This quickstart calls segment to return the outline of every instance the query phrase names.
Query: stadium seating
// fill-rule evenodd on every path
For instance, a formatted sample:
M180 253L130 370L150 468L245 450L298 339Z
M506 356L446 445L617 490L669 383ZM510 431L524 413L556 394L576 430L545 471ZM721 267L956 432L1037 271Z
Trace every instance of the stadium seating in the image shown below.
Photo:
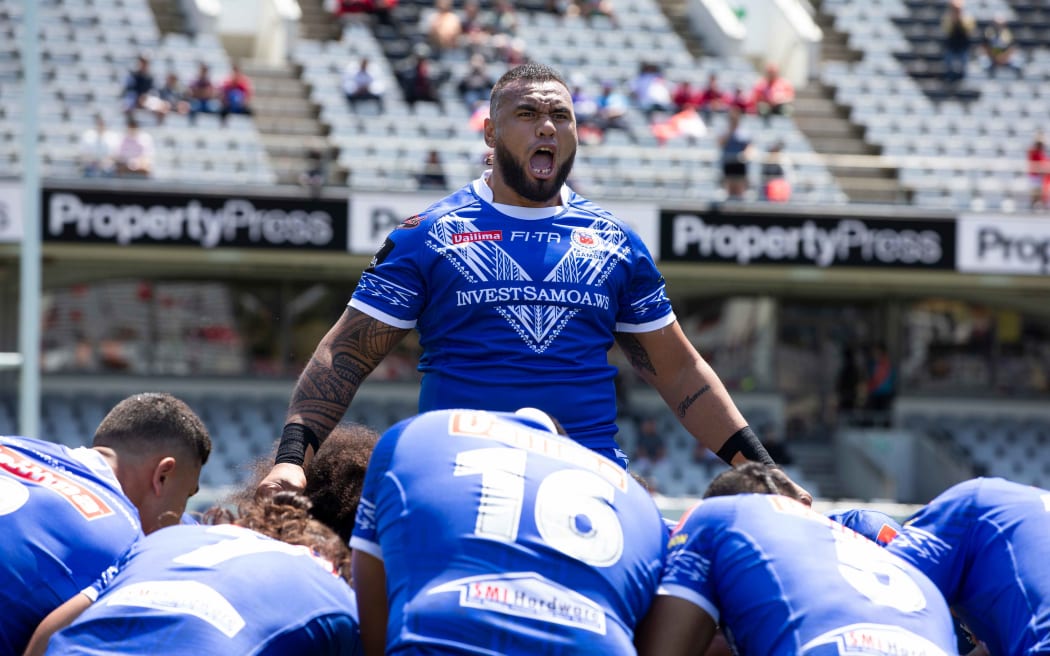
M908 0L879 0L861 3L845 0L824 0L821 8L835 16L835 27L848 34L850 45L864 53L858 63L828 62L823 65L822 80L836 90L836 100L851 108L853 120L866 128L868 140L882 147L884 155L900 166L901 181L912 190L915 204L931 208L1007 210L1026 207L1029 198L1024 154L1037 129L1043 128L1050 36L1045 30L1041 39L1027 39L1022 43L1025 73L1021 80L1006 72L992 79L972 60L964 94L947 93L934 65L920 75L912 62L940 62L939 40L933 36L943 3ZM996 14L1017 18L1010 4L1000 0L982 0L966 4L981 26ZM918 54L914 51L921 38L926 44Z
M1004 477L1018 482L1047 488L1050 484L1050 459L1046 458L1050 442L1050 419L1040 416L1022 416L1012 413L993 417L986 414L928 413L916 411L903 415L899 421L903 427L932 435L970 460L980 475Z
M364 26L350 24L339 42L300 41L293 56L313 90L312 99L322 107L322 119L331 126L331 142L340 149L340 164L350 169L350 187L360 189L412 190L418 187L415 177L429 149L440 149L450 186L457 188L480 173L485 149L479 134L468 128L469 111L455 93L455 84L470 68L463 53L451 53L442 59L450 78L441 88L441 106L421 102L410 108L399 95L397 81L380 39ZM743 58L706 57L696 62L653 0L617 3L620 28L611 33L606 26L579 21L564 23L551 13L520 11L521 25L518 35L526 45L526 53L561 69L572 78L582 78L586 90L594 95L607 79L625 88L637 73L639 61L649 60L661 65L671 84L686 80L702 86L710 72L717 72L726 89L738 84L749 89L758 77L754 67ZM715 199L719 197L720 159L716 138L725 127L725 116L716 116L706 136L695 143L677 140L660 147L640 110L630 109L628 136L612 130L604 144L580 146L573 182L584 193L596 198L676 199ZM357 112L349 107L340 88L340 73L362 57L369 57L372 72L387 86L384 114L377 117L372 105L362 104ZM826 167L809 157L799 157L793 198L802 202L835 203L845 199ZM755 116L744 119L761 153L776 141L783 141L786 155L812 156L813 150L791 119L777 117L767 125ZM488 72L497 78L506 68L506 64L491 61Z
M111 130L122 132L121 91L127 71L140 53L151 56L151 70L159 85L167 72L176 72L182 81L190 80L199 62L208 63L217 82L222 80L231 64L217 36L172 34L161 38L147 0L102 0L80 3L51 0L40 4L40 48L42 64L40 157L45 177L79 177L77 161L80 134L92 125L94 114L102 114ZM231 116L227 127L221 128L216 117L204 115L192 129L184 116L169 116L163 125L154 125L151 117L142 116L142 128L153 136L156 147L154 180L243 184L271 184L276 180L250 116ZM18 50L21 6L17 0L0 1L0 123L0 175L18 173L18 148L12 148L21 110Z

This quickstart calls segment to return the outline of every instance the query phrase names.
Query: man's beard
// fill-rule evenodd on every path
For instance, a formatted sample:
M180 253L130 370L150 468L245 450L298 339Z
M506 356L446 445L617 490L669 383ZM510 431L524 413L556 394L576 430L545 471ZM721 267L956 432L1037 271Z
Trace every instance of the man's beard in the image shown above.
M563 164L558 165L556 174L553 178L546 180L536 180L529 177L527 170L528 164L522 165L511 153L501 141L497 140L494 147L495 163L504 182L515 192L520 196L534 202L542 203L550 200L558 194L570 174L576 153L575 148Z

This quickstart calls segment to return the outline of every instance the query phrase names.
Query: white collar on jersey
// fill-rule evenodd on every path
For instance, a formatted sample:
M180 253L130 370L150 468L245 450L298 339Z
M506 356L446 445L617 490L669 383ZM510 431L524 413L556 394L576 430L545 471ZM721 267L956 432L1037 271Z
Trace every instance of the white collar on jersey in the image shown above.
M493 192L487 182L492 170L486 170L481 177L472 183L474 192L483 200L494 207L499 212L514 218L532 220L549 218L563 212L569 201L570 189L567 185L563 185L560 192L561 202L559 206L543 207L524 207L493 202Z

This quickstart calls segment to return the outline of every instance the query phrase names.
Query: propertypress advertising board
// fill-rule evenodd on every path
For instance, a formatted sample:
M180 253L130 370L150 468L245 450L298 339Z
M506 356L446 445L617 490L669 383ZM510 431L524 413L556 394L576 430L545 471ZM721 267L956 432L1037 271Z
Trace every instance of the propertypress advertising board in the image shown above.
M958 256L958 270L967 273L1050 275L1050 218L1036 215L1026 216L984 214L980 215L962 215L959 219L957 248Z
M0 243L9 242L20 242L23 234L22 185L17 182L0 181Z
M80 190L46 189L43 200L43 240L53 242L106 243L121 245L176 245L206 248L267 248L345 251L347 246L347 207L345 201L301 198L278 198L231 195L119 192L104 190Z
M784 214L711 213L663 210L660 217L661 259L665 261L688 261L746 265L783 265L827 267L854 267L952 269L955 265L955 224L953 220L910 218L906 220L873 218L868 216L815 216Z
M381 248L387 235L404 220L418 214L443 197L445 193L390 193L356 192L350 197L350 251L355 254L372 255ZM635 230L652 253L654 258L659 258L657 207L651 203L626 201L596 201L598 205L622 220Z

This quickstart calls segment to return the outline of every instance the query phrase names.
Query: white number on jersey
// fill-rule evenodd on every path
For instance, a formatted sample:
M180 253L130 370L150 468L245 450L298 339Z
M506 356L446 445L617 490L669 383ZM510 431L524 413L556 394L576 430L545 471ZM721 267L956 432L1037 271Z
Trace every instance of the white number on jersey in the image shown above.
M926 607L927 601L921 589L908 573L892 560L892 556L882 548L865 539L861 540L854 535L833 529L838 560L838 570L845 580L859 592L878 605L887 606L903 612L916 612Z
M614 499L615 487L595 473L578 469L566 469L553 472L540 481L535 497L534 518L539 534L549 546L573 558L597 567L611 566L621 558L624 545L624 532L618 516L610 504ZM525 494L525 467L528 455L525 451L502 448L468 450L457 454L454 476L482 475L482 495L475 522L475 536L510 542L516 540Z

